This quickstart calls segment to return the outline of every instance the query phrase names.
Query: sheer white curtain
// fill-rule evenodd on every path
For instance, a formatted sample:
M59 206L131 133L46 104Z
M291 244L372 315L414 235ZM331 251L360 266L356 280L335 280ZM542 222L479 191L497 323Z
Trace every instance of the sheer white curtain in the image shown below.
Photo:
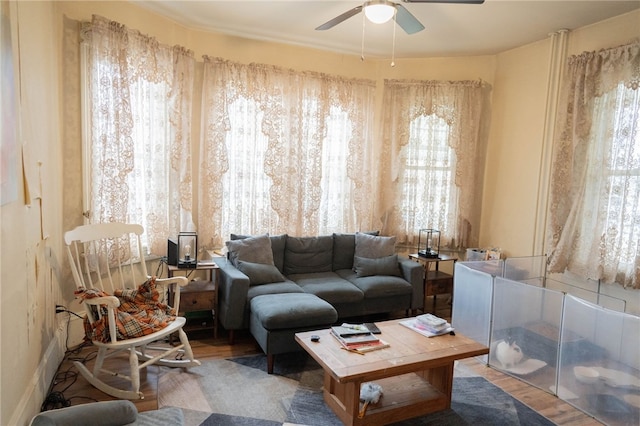
M300 72L259 64L244 65L217 58L204 57L202 114L203 132L200 147L199 181L199 233L207 244L219 246L233 233L286 233L298 236L374 228L373 215L377 195L373 190L374 176L371 129L373 125L374 85L371 81L347 79L318 73Z
M441 245L455 247L473 247L478 245L486 137L485 108L489 88L480 81L461 81L457 82L385 80L383 108L383 136L381 182L383 190L382 213L385 218L384 234L397 235L398 241L416 245L420 228L432 228L440 231Z
M618 283L626 287L640 288L640 42L628 45L569 57L559 111L558 132L555 143L550 196L550 207L547 234L550 272L563 272L567 270L586 278Z
M155 39L98 16L94 16L91 22L82 27L85 79L85 165L89 182L87 214L91 223L112 222L116 221L138 223L144 226L146 243L152 252L163 254L166 250L166 239L184 229L191 222L191 160L190 156L192 103L195 60L192 52L182 48L161 45Z

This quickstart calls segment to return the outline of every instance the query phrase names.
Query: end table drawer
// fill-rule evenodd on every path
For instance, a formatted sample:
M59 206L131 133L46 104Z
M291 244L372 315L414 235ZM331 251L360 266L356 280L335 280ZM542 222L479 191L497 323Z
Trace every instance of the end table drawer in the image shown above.
M451 275L444 273L440 271L429 271L426 276L425 280L426 282L425 295L428 296L452 293L453 287L453 278Z
M181 304L181 310L187 312L191 311L212 310L215 308L214 304L213 295L210 293L188 293L181 295L180 306Z
M213 282L191 282L186 286L181 288L180 299L180 312L189 312L211 310L216 310L215 289Z

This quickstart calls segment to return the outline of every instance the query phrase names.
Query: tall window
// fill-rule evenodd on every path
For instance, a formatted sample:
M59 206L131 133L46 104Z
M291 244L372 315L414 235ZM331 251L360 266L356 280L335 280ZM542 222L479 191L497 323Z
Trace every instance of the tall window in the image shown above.
M640 71L637 66L640 61L640 44L636 44L584 54L570 58L563 90L562 104L552 170L548 235L550 272L562 272L568 270L583 277L611 283L616 282L626 287L640 288L640 87Z
M142 224L145 229L144 242L152 252L163 253L166 249L166 238L186 229L190 221L191 201L190 145L191 111L194 60L192 53L181 48L158 45L157 40L95 15L93 21L84 25L82 46L84 79L83 95L84 135L85 215L90 223L113 222L126 222Z
M402 172L401 187L403 191L402 197L401 212L406 221L407 231L423 228L432 228L445 231L453 228L455 224L455 215L457 211L457 198L458 192L453 180L455 165L455 153L448 144L449 136L449 126L443 119L433 115L421 115L410 122L409 143L400 151L400 163L404 165Z
M411 245L417 245L420 228L432 228L440 231L441 246L460 247L474 247L478 244L482 190L482 179L486 136L483 132L483 107L485 103L486 89L481 82L465 81L455 82L386 80L385 84L383 106L383 137L381 177L381 186L383 193L382 208L385 219L384 234L397 235L398 241Z
M371 129L373 125L374 85L371 81L345 79L318 73L299 72L258 64L245 65L214 58L205 58L203 93L203 133L200 154L199 232L207 243L216 246L223 244L230 234L283 233L298 236L325 234L333 232L351 232L362 229L379 229L372 220L376 199L374 176Z

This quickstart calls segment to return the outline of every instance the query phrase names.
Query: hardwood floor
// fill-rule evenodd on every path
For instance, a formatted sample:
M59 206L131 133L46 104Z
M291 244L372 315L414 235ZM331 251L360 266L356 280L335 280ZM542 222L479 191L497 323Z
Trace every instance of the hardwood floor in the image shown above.
M487 366L479 360L473 358L461 361L468 367L520 401L558 425L577 426L602 425L598 421L571 406L559 398ZM71 361L75 359L92 359L95 355L95 348L88 346L80 349L79 353L67 356L61 365L57 376L52 387L53 395L49 408L53 408L55 401L67 400L71 406L94 401L102 401L115 399L94 388L80 375L74 375L77 371ZM235 343L232 347L227 342L228 335L224 330L220 330L218 338L214 339L211 332L202 331L189 336L195 357L202 360L233 357L263 353L248 332L235 333ZM145 399L134 401L139 411L157 409L157 389L158 379L166 367L151 366L141 372L141 390L145 395ZM439 297L436 315L447 318L450 314L450 308L445 297ZM108 361L109 363L116 362L127 363L127 357L123 354Z

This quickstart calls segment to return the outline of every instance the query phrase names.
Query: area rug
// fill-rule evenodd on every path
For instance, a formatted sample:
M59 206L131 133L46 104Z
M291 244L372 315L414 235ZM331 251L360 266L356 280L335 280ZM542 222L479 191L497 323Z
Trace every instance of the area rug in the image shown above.
M326 426L343 425L323 400L322 391L323 374L321 367L304 352L276 356L274 374L266 374L266 356L260 355L206 361L200 366L184 371L180 369L167 369L160 378L158 391L159 407L171 406L183 408L187 426L223 426L230 425L263 426L290 425ZM451 409L410 420L399 422L394 426L444 425L519 425L532 426L554 424L483 378L476 375L463 365L456 363L454 379Z

